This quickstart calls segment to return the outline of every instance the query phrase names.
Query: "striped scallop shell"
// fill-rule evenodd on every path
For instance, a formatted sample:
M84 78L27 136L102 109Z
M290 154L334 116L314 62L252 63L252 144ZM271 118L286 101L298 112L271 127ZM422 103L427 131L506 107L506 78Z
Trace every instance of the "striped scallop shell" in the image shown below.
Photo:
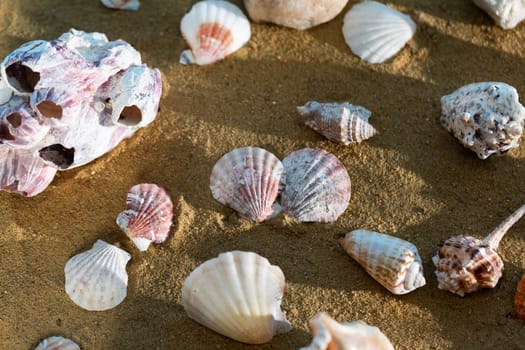
M305 148L292 153L283 160L284 172L284 188L281 194L281 203L283 210L296 219L303 222L334 222L348 207L351 195L351 181L345 166L333 155L321 149L315 149Z
M416 25L410 17L378 2L372 1L364 1L353 6L344 17L343 34L346 42L354 54L358 55L362 59L370 63L382 63L398 53L414 34L416 29Z
M361 321L356 321L348 323L339 323L323 312L319 312L315 317L310 320L310 325L314 338L309 346L301 348L300 350L395 350L387 337L376 327L368 325Z
M518 316L521 320L525 321L525 273L518 284L514 300L515 306L515 311Z
M80 350L79 345L69 339L58 336L52 336L41 341L37 347L33 350Z
M258 147L241 147L226 154L215 164L210 177L210 188L214 199L236 210L243 217L260 223L280 213L280 207L275 201L277 197L283 171L283 166L280 160L270 152Z
M349 233L338 241L348 254L353 258L378 282L392 293L399 295L408 293L426 284L423 272L422 262L416 246L411 243L392 236L371 231L363 230L356 230Z
M91 249L87 251L74 256L65 264L65 291L73 302L84 309L91 311L103 311L113 308L122 302L126 296L127 292L128 276L126 270L126 265L131 257L129 253L113 245L107 243L101 240L97 240Z
M140 5L140 1L138 0L101 0L101 3L108 8L114 9L127 10L136 11L139 9Z
M260 344L268 342L276 335L290 331L292 327L285 317L280 308L281 301L285 286L285 277L279 266L271 265L267 259L252 252L231 251L221 254L216 258L206 261L194 270L186 279L182 288L182 301L185 309L190 318L216 332L240 342L251 344Z
M195 3L190 12L185 15L181 22L181 31L191 50L183 51L180 58L180 63L186 64L190 64L194 63L200 65L211 64L222 59L241 48L250 39L251 33L249 21L238 7L226 1L222 1L206 0Z
M126 205L126 209L118 215L116 222L119 226L131 239L140 251L146 251L151 242L160 243L164 242L167 238L171 227L173 215L173 205L170 197L164 189L154 184L140 184L132 187L127 194Z
M320 103L313 101L297 108L298 112L301 116L306 125L307 125L333 142L340 143L347 145L354 143L359 143L377 134L376 129L368 122L371 112L365 108L360 106L356 106L349 103Z

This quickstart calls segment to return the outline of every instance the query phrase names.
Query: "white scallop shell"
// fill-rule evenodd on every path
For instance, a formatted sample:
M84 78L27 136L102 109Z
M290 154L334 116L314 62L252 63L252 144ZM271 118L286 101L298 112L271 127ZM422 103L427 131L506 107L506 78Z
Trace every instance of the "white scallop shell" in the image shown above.
M207 327L221 334L241 342L251 344L260 344L268 342L276 335L290 331L292 327L285 317L280 308L281 301L285 285L285 277L279 266L271 265L267 259L252 252L233 251L220 254L217 258L206 261L194 270L186 279L182 288L182 299L184 307L190 318Z
M222 59L241 48L250 39L251 33L249 21L238 7L226 1L205 0L194 4L190 12L185 15L181 22L181 31L191 50L182 51L180 63L187 64L194 63L200 65L210 64Z
M275 201L277 197L283 171L283 166L280 160L271 153L261 148L255 147L241 147L226 154L215 164L210 177L210 188L213 196L217 201L230 207L238 212L241 216L260 223L280 213L280 207Z
M399 295L408 293L426 284L423 272L422 262L416 246L409 242L392 236L371 231L363 230L356 230L349 233L339 241L347 253L353 258L377 281L392 293Z
M126 10L136 11L139 9L140 5L140 1L138 0L101 0L101 3L105 6L109 8L115 9Z
M358 55L362 59L370 63L381 63L389 59L402 49L406 42L410 40L414 34L416 29L416 25L410 17L378 2L372 1L364 1L353 6L344 17L343 34L346 42L354 54Z
M473 0L475 4L487 12L498 25L504 29L512 29L525 18L525 1L521 0Z
M37 347L33 350L81 350L78 344L69 339L58 336L52 336L41 341Z
M65 264L65 290L71 300L84 309L92 311L101 311L110 309L116 306L122 302L126 296L127 290L128 276L126 270L126 265L131 257L129 253L113 245L107 243L98 239L90 250L74 256Z

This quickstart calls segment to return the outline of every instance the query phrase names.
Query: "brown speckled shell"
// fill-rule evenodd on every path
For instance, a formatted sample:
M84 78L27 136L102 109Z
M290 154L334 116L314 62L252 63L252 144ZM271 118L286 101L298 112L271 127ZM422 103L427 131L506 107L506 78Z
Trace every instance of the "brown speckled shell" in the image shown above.
M514 300L515 306L515 311L517 315L521 320L525 321L525 273L518 284Z

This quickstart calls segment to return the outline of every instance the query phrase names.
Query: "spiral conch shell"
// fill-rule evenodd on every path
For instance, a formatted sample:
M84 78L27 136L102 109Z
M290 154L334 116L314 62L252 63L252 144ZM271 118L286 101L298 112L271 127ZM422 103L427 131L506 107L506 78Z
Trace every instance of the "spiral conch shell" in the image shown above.
M392 236L371 231L363 230L356 230L349 233L338 241L348 254L353 258L378 282L392 293L399 295L408 293L426 284L423 272L422 262L416 246L409 242Z
M525 273L518 284L517 289L514 300L515 307L515 311L518 316L521 320L525 321Z
M37 347L33 350L81 350L78 344L69 339L58 336L52 336L41 341Z
M194 270L186 279L182 288L182 300L184 307L190 318L207 327L221 334L243 343L254 344L260 344L268 342L276 335L290 331L292 327L285 317L280 308L281 301L285 285L285 277L279 266L271 265L267 259L252 252L231 251L221 254L217 257L205 262Z
M356 321L348 323L338 323L324 312L320 312L315 317L310 320L310 325L314 338L309 346L301 348L300 350L395 350L387 337L376 327L370 326L361 321Z
M439 244L437 254L432 258L433 262L436 267L436 274L438 281L438 288L463 296L468 293L474 292L482 288L494 288L497 284L502 275L504 265L502 259L497 253L497 249L501 240L512 225L518 221L525 213L525 204L506 219L487 236L482 240L469 236L462 235L449 238Z

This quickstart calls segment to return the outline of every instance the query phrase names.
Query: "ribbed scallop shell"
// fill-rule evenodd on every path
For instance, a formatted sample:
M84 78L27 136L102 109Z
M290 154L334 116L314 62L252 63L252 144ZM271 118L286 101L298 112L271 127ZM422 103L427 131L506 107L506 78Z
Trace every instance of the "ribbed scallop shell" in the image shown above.
M58 336L52 336L41 341L37 347L33 350L80 350L80 347L76 343L69 339Z
M356 321L348 323L338 323L325 313L321 312L310 320L310 325L314 338L309 346L301 348L300 350L395 350L387 337L376 327L368 325L361 321Z
M140 1L138 0L101 0L101 3L105 6L109 8L115 9L126 10L136 11L139 9L140 5Z
M422 262L416 246L409 242L389 235L365 230L356 230L349 233L338 241L348 254L353 258L378 282L392 293L399 295L408 293L426 284L423 272Z
M525 321L525 273L518 284L514 300L515 306L515 311L518 316L521 320Z
M276 335L290 331L292 327L285 317L280 308L281 301L285 285L285 277L279 266L271 265L267 259L252 252L231 251L221 254L216 258L206 261L194 270L186 279L182 288L182 300L184 307L190 318L218 333L244 343L253 344L260 344L268 342Z
M251 33L249 21L239 8L232 4L226 1L220 1L209 0L199 2L193 5L191 11L184 16L181 22L181 31L191 50L182 51L180 62L184 64L189 64L194 63L200 65L204 65L213 63L222 59L241 48L250 39Z
M83 308L90 311L103 311L113 308L122 302L126 296L127 290L128 276L126 270L126 265L131 257L129 253L113 245L107 243L101 240L97 240L91 249L87 251L74 256L65 264L65 291L74 303Z
M234 209L243 217L254 221L261 222L274 216L280 212L280 206L275 201L277 197L283 171L283 166L280 160L271 153L261 148L255 147L241 147L226 154L215 164L210 177L210 188L214 199Z
M370 63L382 63L398 53L414 34L416 29L416 25L409 16L399 12L383 4L373 1L364 1L353 6L344 17L343 34L346 42L354 54L358 55L362 59Z
M140 184L132 187L127 194L126 205L126 209L118 215L116 222L119 226L135 244L140 251L146 251L151 242L160 243L164 242L167 238L171 227L173 215L173 205L170 197L164 189L154 184Z
M348 207L351 195L351 181L345 166L333 155L321 149L315 149L305 148L292 153L283 160L284 172L284 188L281 194L281 203L283 210L296 219L303 222L334 222Z
M320 103L313 101L297 108L298 112L301 116L306 125L307 125L333 142L340 143L347 145L354 143L359 143L377 134L376 129L368 122L371 112L365 108L360 106L356 106L349 103Z

